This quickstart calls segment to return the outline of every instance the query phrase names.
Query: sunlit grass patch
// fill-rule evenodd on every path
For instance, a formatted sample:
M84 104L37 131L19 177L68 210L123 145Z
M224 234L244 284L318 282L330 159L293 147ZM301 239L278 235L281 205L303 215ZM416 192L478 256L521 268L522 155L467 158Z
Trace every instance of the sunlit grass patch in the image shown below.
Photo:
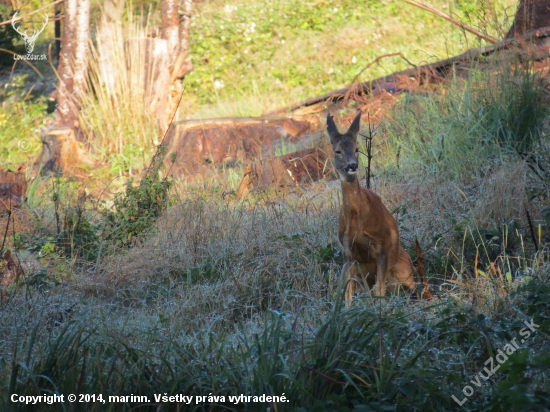
M192 23L191 46L196 69L186 77L186 98L185 116L202 117L205 110L214 113L218 110L225 115L256 115L307 98L347 86L366 65L382 54L401 52L411 61L419 65L449 57L481 44L478 39L445 21L400 1L380 2L366 2L355 0L294 3L282 0L266 2L241 0L232 3L214 2L198 4ZM507 0L490 3L494 9L489 10L486 3L451 4L443 2L432 2L435 6L500 39L511 22L509 18L515 11L515 3ZM410 67L401 59L396 57L383 60L365 71L360 80L365 81ZM255 95L257 104L246 107L238 102ZM231 111L231 102L237 102Z

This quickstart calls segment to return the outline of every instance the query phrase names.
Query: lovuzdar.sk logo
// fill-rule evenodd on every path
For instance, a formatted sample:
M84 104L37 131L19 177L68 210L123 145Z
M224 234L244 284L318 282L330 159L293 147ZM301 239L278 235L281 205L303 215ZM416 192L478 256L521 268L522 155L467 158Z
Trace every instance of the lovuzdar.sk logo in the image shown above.
M21 17L17 18L19 11L16 11L13 16L11 23L14 30L20 35L21 35L25 43L25 47L28 55L22 56L18 55L14 55L14 60L45 60L47 55L33 55L32 53L34 49L36 40L38 37L44 30L48 22L48 17L49 16L45 15L45 20L43 25L40 30L33 30L33 35L28 35L26 30L22 32L20 30L21 26L20 24L18 28L16 25L16 21L20 21Z

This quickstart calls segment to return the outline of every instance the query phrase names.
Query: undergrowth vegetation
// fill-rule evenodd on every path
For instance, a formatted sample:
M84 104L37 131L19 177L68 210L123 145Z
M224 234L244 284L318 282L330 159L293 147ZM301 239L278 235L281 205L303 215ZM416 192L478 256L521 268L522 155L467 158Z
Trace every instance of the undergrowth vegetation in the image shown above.
M451 56L480 45L479 39L400 0L384 1L337 0L296 2L285 0L237 0L196 2L190 37L191 57L195 67L184 81L185 92L180 107L179 118L194 118L256 115L349 85L361 71L360 82L410 67L409 63L397 56L382 59L379 64L363 69L381 55L400 52L412 63L419 65ZM81 126L88 136L93 155L109 165L111 174L119 175L141 169L158 146L158 133L153 102L146 100L155 84L150 81L152 66L144 63L150 45L145 39L157 30L159 2L128 2L136 14L126 13L122 22L101 22L101 7L92 5L92 20L96 28L91 46L90 73L87 93L82 96ZM51 117L55 102L35 92L38 84L55 83L55 75L46 61L39 68L45 78L38 78L29 67L17 68L28 73L31 78L12 77L8 69L0 83L0 147L4 148L2 162L12 166L35 158L40 148L40 130ZM472 1L449 2L434 0L434 5L490 35L501 38L515 10L515 0ZM45 31L36 47L46 53L50 39ZM24 5L31 11L43 6L46 2L34 1ZM14 134L22 122L28 133L24 136ZM21 96L9 98L17 82ZM15 52L22 42L17 43L6 48ZM14 12L0 4L0 12Z
M139 182L128 179L119 193L110 184L92 197L87 189L91 183L59 177L37 178L29 184L25 206L0 217L2 247L3 273L0 295L0 410L193 411L243 410L298 411L547 411L550 403L550 273L548 245L550 241L549 106L547 76L531 63L502 65L487 74L472 66L471 75L440 86L436 92L402 95L376 131L373 186L398 220L402 244L416 261L415 239L419 239L434 300L426 303L408 295L379 298L361 293L348 308L343 302L342 255L336 232L340 199L339 182L323 181L285 191L255 192L237 201L235 171L219 172L198 182L167 179L170 164L161 165L162 147ZM336 1L290 3L283 0L269 3L238 2L222 6L218 1L200 3L193 42L196 70L188 77L188 113L249 114L284 103L283 93L292 101L344 85L376 51L362 46L392 40L385 36L402 16L401 3ZM130 158L135 150L145 163L151 119L139 126L133 121L139 108L128 109L117 130L102 117L115 106L95 107L101 98L125 101L124 87L84 99L84 121L105 138L98 153L117 163L117 175L138 163ZM45 119L44 102L28 103L29 115L8 95L2 110L23 114L25 134ZM26 405L13 399L47 394L74 394L85 402ZM284 396L288 402L236 403L229 396ZM188 405L159 401L157 397L179 395L205 397ZM464 17L478 14L482 3L461 1L459 13ZM427 23L415 33L425 41L424 31L446 30ZM501 27L487 18L484 30L495 35ZM257 96L276 89L273 100L258 102ZM312 46L300 30L320 35ZM25 96L15 77L8 89ZM110 399L109 396L143 396L149 399ZM415 46L396 35L409 53ZM223 102L242 99L225 112ZM5 128L0 136L15 136L15 129ZM373 68L368 77L376 77L385 69ZM325 66L310 68L322 55ZM341 52L331 46L334 38L342 44ZM287 47L304 52L302 60ZM114 150L127 157L108 158ZM103 81L91 78L99 90ZM344 41L354 31L358 38ZM256 105L246 108L247 97ZM386 71L404 67L387 65Z
M381 55L400 52L411 62L418 65L456 55L465 50L479 45L479 39L461 30L442 19L436 18L402 1L387 1L337 0L315 1L264 0L256 1L241 0L229 3L217 1L197 3L197 14L192 21L192 36L190 40L195 69L186 79L186 93L184 99L189 114L200 117L259 115L264 112L350 85L353 79L362 71L359 81L366 81L411 67L408 62L397 56L389 57L363 71L365 67ZM514 1L469 1L451 2L435 0L429 3L442 10L496 38L503 38L502 27L508 27L516 5Z
M375 187L398 218L403 244L414 258L414 238L418 238L424 250L424 264L435 298L432 302L415 301L409 296L373 297L361 294L349 308L343 304L342 257L336 234L339 194L338 182L320 182L306 190L255 194L237 202L219 175L216 186L193 187L161 178L158 160L153 162L146 178L117 195L111 209L88 199L79 186L58 178L52 186L45 180L33 187L27 208L15 214L7 241L23 265L18 280L2 292L0 339L0 410L23 410L25 406L10 401L11 395L102 393L106 402L90 400L78 406L84 410L157 410L159 395L205 396L204 401L184 406L190 410L258 410L268 407L278 411L439 411L444 410L547 411L549 392L550 289L547 250L549 223L547 178L547 84L527 65L487 77L481 72L449 86L446 94L403 97L375 135ZM230 403L229 396L285 396L288 402L264 403ZM148 401L109 402L108 395L147 395ZM162 403L163 410L177 410L177 403ZM56 409L42 404L36 410Z
M389 144L393 153L387 153L392 167L400 167L411 173L420 169L430 175L466 183L489 172L495 166L518 158L532 162L534 152L541 153L547 149L542 140L542 123L549 113L548 105L549 99L546 81L540 77L540 72L532 71L529 65L508 67L501 72L488 74L474 71L467 83L460 79L448 89L446 95L405 95L393 112L391 121L387 125Z

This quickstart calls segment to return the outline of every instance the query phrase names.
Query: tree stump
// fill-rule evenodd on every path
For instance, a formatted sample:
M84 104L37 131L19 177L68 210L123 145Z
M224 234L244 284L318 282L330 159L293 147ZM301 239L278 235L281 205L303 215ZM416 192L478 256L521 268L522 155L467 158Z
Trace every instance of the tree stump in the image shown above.
M74 128L68 126L66 127L49 128L42 130L43 149L39 158L35 164L35 168L41 167L41 173L46 174L53 173L57 174L66 173L74 173L85 164L97 166L96 162L91 159L82 151L76 138Z

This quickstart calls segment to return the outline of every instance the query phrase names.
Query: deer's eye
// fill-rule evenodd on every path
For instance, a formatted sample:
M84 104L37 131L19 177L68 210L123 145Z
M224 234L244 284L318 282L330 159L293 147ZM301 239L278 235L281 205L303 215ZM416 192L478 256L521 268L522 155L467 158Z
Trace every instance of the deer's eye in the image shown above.
M338 150L339 151L335 151L336 154L341 154L342 152Z
M355 153L359 152L358 148L356 148L355 152L357 152Z

